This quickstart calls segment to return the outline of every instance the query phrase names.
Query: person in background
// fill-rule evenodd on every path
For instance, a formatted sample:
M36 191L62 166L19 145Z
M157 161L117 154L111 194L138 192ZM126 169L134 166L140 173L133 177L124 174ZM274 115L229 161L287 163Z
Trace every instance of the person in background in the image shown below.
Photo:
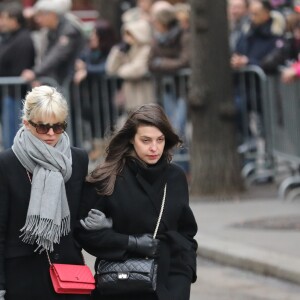
M119 44L113 47L108 57L106 67L106 71L108 75L115 75L123 79L121 90L123 94L125 103L124 102L125 111L126 113L140 105L148 103L155 102L154 87L152 80L149 76L148 62L150 50L150 46L152 35L150 26L148 22L142 19L134 21L127 22L123 25L122 30L123 41Z
M190 28L190 4L186 3L178 3L174 5L174 6L177 19L180 25L183 30L189 30Z
M31 68L34 64L35 54L34 45L29 31L26 27L25 19L23 16L23 8L18 2L11 2L9 3L5 3L1 8L1 24L2 38L0 42L0 76L5 77L15 77L20 76L24 69ZM2 141L4 149L8 149L13 143L14 137L20 126L20 120L22 103L21 100L25 94L26 86L20 86L20 89L13 89L12 87L8 87L7 91L2 89L1 101L2 111Z
M83 48L84 44L84 38L81 24L74 18L66 14L66 5L60 5L66 1L61 2L60 0L39 0L34 4L35 20L40 27L41 28L47 28L47 46L45 51L41 54L41 58L32 69L27 69L22 72L22 77L29 82L34 81L39 77L49 77L55 80L57 84L62 85L71 79L73 76L75 60Z
M294 7L294 13L291 14L287 20L289 32L286 35L283 51L281 51L285 61L284 67L281 71L281 78L282 82L287 83L291 83L296 79L300 77L300 5Z
M266 0L252 0L249 6L250 26L245 32L243 32L236 44L236 47L231 58L231 65L233 69L240 69L248 65L257 65L267 72L275 72L280 62L274 59L273 54L277 53L277 49L283 47L283 35L285 31L285 20L281 13L273 11L270 3Z
M300 77L300 64L299 60L300 48L300 23L296 23L294 26L292 38L286 41L285 50L285 54L286 64L283 68L281 72L281 81L284 83L290 83L294 81L296 79Z
M124 24L128 22L135 21L142 19L148 21L149 23L150 19L150 14L151 8L155 0L136 0L136 7L131 8L124 12L121 18L123 23Z
M91 120L94 118L100 118L100 123L108 116L103 114L108 113L102 109L103 105L114 106L111 102L106 103L102 98L103 85L101 83L104 78L103 76L106 75L106 66L107 58L112 47L115 43L115 33L110 23L105 20L98 20L95 24L89 38L88 44L87 46L76 60L75 65L75 71L73 79L73 82L77 85L81 84L84 79L86 84L81 87L84 91L87 87L94 89L96 86L99 91L99 97L96 99L91 99L91 97L85 97L84 101L81 103L83 115L83 126L85 134L88 138L89 142L86 143L85 147L89 154L89 158L92 162L98 159L103 155L103 144L102 137L96 136L94 122L92 122L92 126L90 127ZM93 101L98 101L99 112L95 114L94 108L91 103ZM102 130L102 135L104 136L107 129L104 124L101 124Z
M196 255L197 243L194 238L197 231L197 225L189 203L188 184L184 173L181 168L171 162L173 148L180 145L181 141L172 128L161 106L157 104L146 104L138 107L130 113L123 127L114 134L108 146L107 154L103 163L97 166L88 177L81 209L81 225L77 227L75 234L79 242L85 250L96 257L95 270L100 259L121 259L138 256L158 257L158 265L157 288L156 292L117 296L105 295L100 295L97 290L92 294L92 299L111 300L171 300L189 300L191 283L196 280ZM163 198L164 188L166 188L165 205L156 240L151 235L154 231ZM99 216L106 216L108 222L104 222Z
M87 174L88 162L87 154L81 149L71 147L69 138L66 132L68 109L66 100L56 89L48 86L34 87L26 96L23 109L23 125L16 134L12 148L0 153L0 256L0 300L7 300L68 300L79 300L90 299L85 295L67 295L55 293L50 279L49 266L46 250L48 251L52 263L79 264L84 264L80 247L73 238L73 229L76 223L82 194L83 183Z
M231 51L234 51L236 47L237 42L239 39L242 33L248 28L249 24L248 5L249 5L248 0L228 0L228 11L229 33L229 43Z
M148 66L156 81L157 91L158 98L161 102L170 121L179 136L188 144L187 133L186 135L187 116L186 89L180 89L179 80L184 80L184 78L179 79L178 72L183 69L190 67L190 31L182 28L179 24L174 7L166 1L157 1L152 8L152 22L154 30L154 38L151 45L151 49L149 57ZM180 161L178 162L188 174L189 168L187 161ZM187 148L177 149L179 153L186 156ZM167 76L172 77L172 83L164 80ZM186 81L184 86L187 86Z
M88 46L85 48L76 61L75 66L74 83L79 84L83 80L89 75L101 75L105 74L105 69L107 57L112 47L115 43L115 38L113 29L109 22L104 20L98 20L95 24L93 29L89 38Z

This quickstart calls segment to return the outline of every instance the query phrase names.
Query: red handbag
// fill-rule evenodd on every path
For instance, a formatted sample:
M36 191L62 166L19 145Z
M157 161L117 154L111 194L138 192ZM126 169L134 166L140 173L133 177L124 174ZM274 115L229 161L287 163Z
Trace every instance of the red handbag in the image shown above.
M95 288L95 280L93 275L91 271L87 265L56 264L51 262L48 251L46 251L48 259L50 266L50 276L55 292L59 294L90 294ZM82 255L83 259L84 261L84 257Z
M83 255L82 256L85 265L58 264L53 264L50 259L48 251L46 250L48 260L50 267L50 276L55 292L59 294L90 294L95 288L95 280L93 275L90 269L85 263ZM29 173L26 169L30 183L31 182L31 178Z
M61 294L90 294L95 288L95 279L88 266L84 265L59 264L58 264L50 264L50 275L53 285L55 292Z

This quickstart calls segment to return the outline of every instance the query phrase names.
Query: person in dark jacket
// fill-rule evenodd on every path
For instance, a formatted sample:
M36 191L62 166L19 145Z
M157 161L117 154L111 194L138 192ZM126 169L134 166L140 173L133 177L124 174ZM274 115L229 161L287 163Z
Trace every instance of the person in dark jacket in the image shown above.
M283 16L279 12L273 11L270 3L266 0L252 0L249 6L250 23L248 28L241 34L236 44L236 47L231 58L231 65L233 69L240 69L248 65L255 65L259 66L267 72L275 72L281 61L274 60L272 55L277 52L277 48L283 48L283 35L285 28L285 21Z
M81 149L70 147L69 137L65 131L68 111L67 102L56 89L48 86L39 86L28 93L25 99L23 111L23 125L16 134L12 148L0 153L0 285L0 300L38 300L42 299L49 300L82 300L90 298L85 295L64 295L55 293L50 279L49 266L46 249L52 263L83 264L83 259L80 246L73 238L73 229L76 223L78 211L80 204L83 184L87 173L88 161L87 154Z
M300 17L299 20L292 25L291 32L291 36L290 36L285 39L285 43L283 51L281 51L285 61L285 66L282 70L281 75L281 80L285 83L290 83L294 81L295 79L300 77Z
M184 81L184 76L178 76L179 71L190 66L190 31L182 28L177 19L175 8L171 4L166 1L158 1L153 4L152 9L152 19L154 30L154 38L150 50L148 66L150 71L154 76L156 80L158 98L161 102L169 119L177 134L184 140L188 136L186 132L187 114L187 101L186 97L187 89L179 89ZM177 163L188 173L189 167L188 162L179 160ZM178 154L187 155L187 149L181 148ZM187 145L188 140L185 140ZM170 82L170 76L172 80Z
M33 81L42 76L49 77L55 80L60 85L62 85L72 78L74 70L74 65L75 61L83 47L84 43L83 31L80 23L74 18L66 14L66 9L64 6L65 0L61 4L61 0L38 0L34 6L35 12L35 20L40 27L48 29L47 40L47 47L45 53L41 53L41 60L30 70L24 70L22 77L28 81Z
M83 50L79 57L76 61L75 68L74 81L77 85L88 76L100 76L105 74L105 70L106 62L108 55L111 49L115 43L115 36L114 31L111 25L108 21L104 20L98 20L95 25L90 35L89 40L88 46Z
M97 167L88 177L88 181L85 191L83 204L81 210L82 224L76 229L76 236L83 248L91 254L97 257L95 265L96 270L99 259L121 259L138 256L158 257L158 271L157 288L155 292L116 296L100 295L96 289L91 298L105 300L135 300L139 299L156 300L188 300L190 296L190 286L196 279L196 254L197 244L194 238L197 231L197 225L189 204L189 195L186 177L182 169L171 162L171 150L182 142L172 128L162 108L157 104L146 104L139 107L130 114L124 125L113 137L108 146L107 155L104 162ZM156 240L152 239L162 202L165 184L166 190L165 206ZM112 228L109 222L98 224L96 220L100 212L112 220Z
M13 2L9 3L5 3L2 7L1 14L1 22L2 38L0 44L0 77L15 77L20 76L23 70L32 67L34 63L35 54L33 42L31 38L29 30L25 28L25 20L23 16L23 7L18 3ZM2 127L3 147L7 150L13 143L14 137L19 128L22 102L21 101L25 94L26 86L22 85L18 85L14 90L11 86L8 90L2 89Z

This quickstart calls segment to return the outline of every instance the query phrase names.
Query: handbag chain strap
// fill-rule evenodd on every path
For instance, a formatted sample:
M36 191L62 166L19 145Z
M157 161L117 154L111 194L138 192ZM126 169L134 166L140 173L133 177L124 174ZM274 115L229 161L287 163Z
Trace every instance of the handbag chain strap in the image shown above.
M160 212L156 226L153 236L153 239L155 239L157 234L160 223L164 209L166 196L167 184L167 182L164 187L164 190L162 202Z
M52 264L49 254L47 249L45 249L47 256L50 267ZM32 184L32 180L28 171L27 169L26 171L27 175L31 184ZM83 260L84 265L86 265L85 259L82 252L81 251L81 255Z

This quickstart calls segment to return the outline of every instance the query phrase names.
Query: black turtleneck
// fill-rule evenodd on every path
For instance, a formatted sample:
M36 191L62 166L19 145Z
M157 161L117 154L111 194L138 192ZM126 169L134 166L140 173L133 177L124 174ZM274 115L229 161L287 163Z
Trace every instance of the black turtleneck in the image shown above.
M135 175L136 174L140 174L145 180L151 184L153 184L157 179L161 178L162 175L166 169L169 164L166 158L165 157L161 157L161 158L157 163L152 165L146 164L139 160L140 159L133 158L129 158L126 163Z

